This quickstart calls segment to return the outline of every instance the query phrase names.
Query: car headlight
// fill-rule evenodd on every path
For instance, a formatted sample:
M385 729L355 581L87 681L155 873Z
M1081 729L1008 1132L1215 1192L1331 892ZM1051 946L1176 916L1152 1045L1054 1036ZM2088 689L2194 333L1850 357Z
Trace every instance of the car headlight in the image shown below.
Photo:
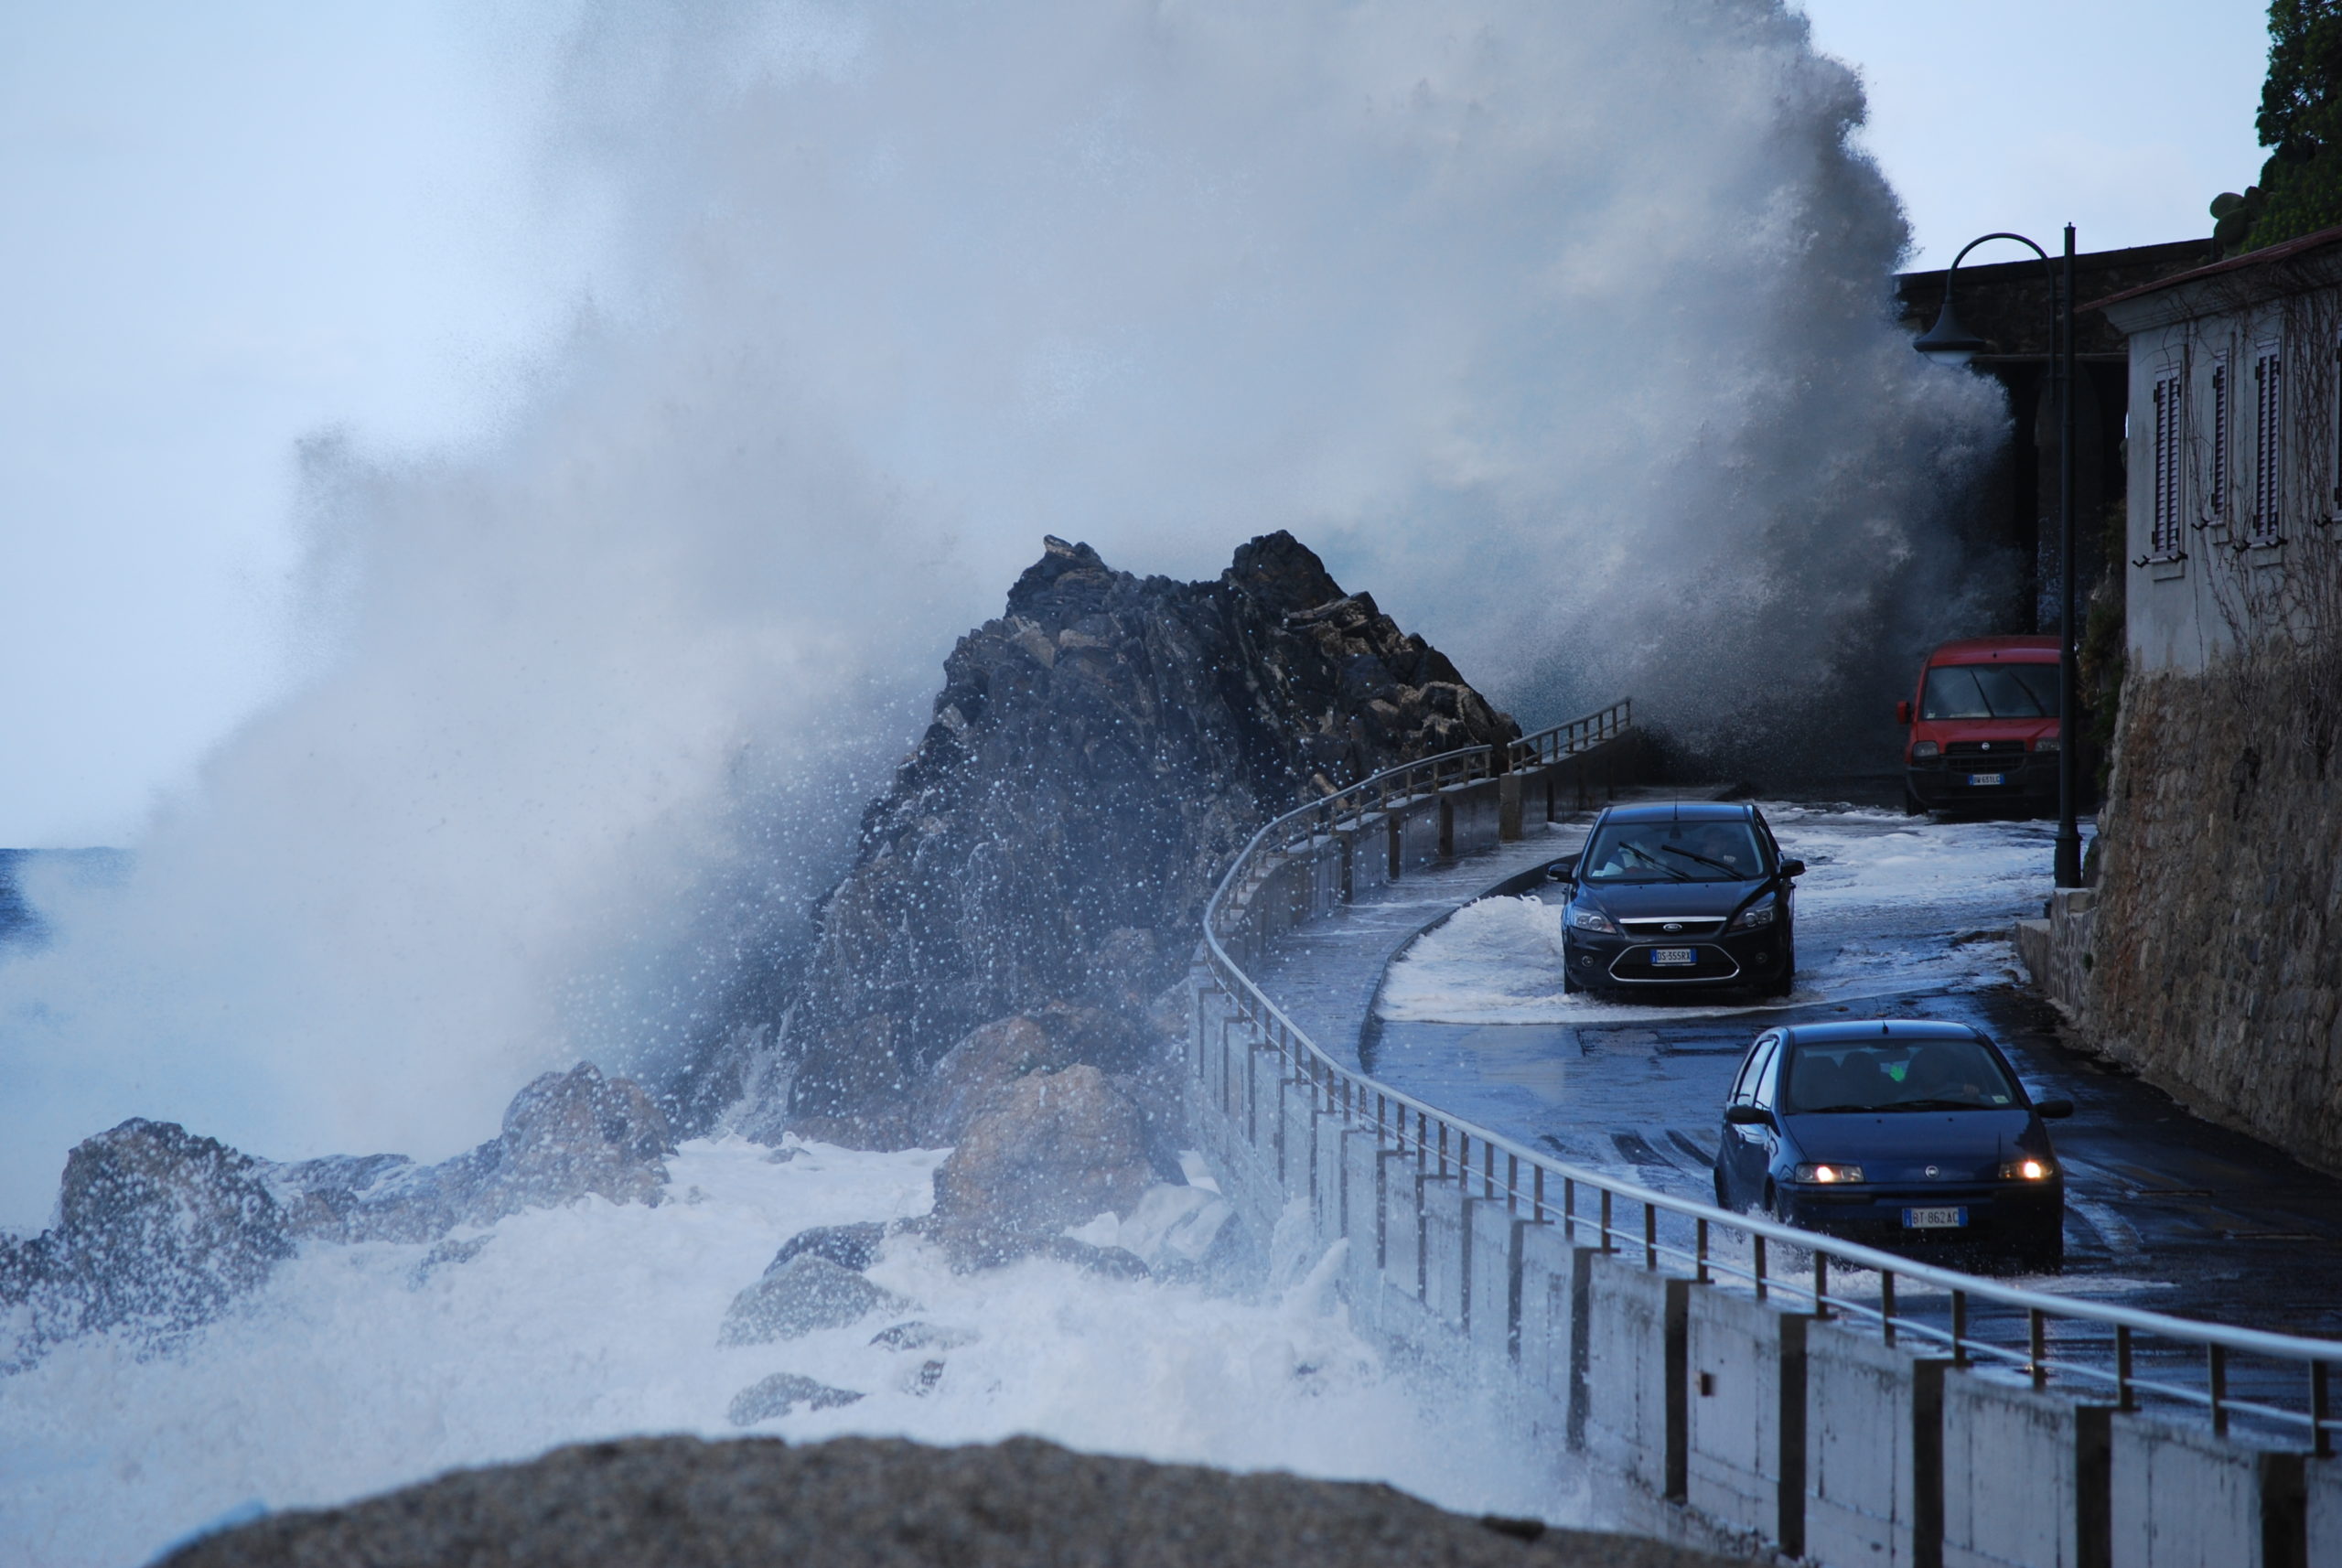
M1732 919L1731 926L1732 929L1751 929L1768 926L1774 922L1777 907L1769 901L1746 908Z
M1940 755L1940 746L1934 741L1922 740L1914 744L1911 750L1912 761L1930 761L1935 759Z
M1865 1179L1862 1166L1848 1165L1815 1164L1799 1164L1794 1167L1793 1176L1796 1181L1821 1184L1861 1183Z
M1618 929L1609 918L1595 909L1575 907L1571 912L1570 922L1574 929L1618 935Z
M1999 1174L2002 1180L2031 1181L2044 1181L2057 1175L2054 1163L2046 1159L2027 1158L2002 1164Z
M2036 739L2033 744L2033 750L2037 753L2056 754L2061 750L2061 742L2057 736L2046 736Z

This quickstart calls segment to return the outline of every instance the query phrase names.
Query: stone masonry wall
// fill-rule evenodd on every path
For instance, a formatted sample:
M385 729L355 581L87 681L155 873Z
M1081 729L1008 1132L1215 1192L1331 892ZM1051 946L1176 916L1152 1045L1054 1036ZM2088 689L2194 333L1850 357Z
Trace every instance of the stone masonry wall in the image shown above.
M2097 1044L2208 1116L2240 1125L2315 1165L2342 1170L2342 760L2304 745L2296 714L2240 700L2240 686L2218 672L2138 674L2125 685L2115 773L2101 819L2103 867L2088 961L2086 1029Z

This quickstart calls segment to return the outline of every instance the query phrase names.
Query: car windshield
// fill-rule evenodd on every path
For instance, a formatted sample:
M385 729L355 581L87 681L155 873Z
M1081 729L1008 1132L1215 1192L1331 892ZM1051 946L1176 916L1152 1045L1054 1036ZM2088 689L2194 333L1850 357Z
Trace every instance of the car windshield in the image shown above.
M1991 1052L1977 1040L1958 1038L1900 1040L1886 1038L1865 1044L1798 1044L1791 1058L1781 1108L1786 1112L1875 1112L2011 1108L2019 1103L2015 1088Z
M1920 716L1927 720L2055 717L2058 712L2058 669L2055 664L1999 663L1981 665L1939 666L1928 671Z
M1581 876L1592 882L1673 881L1746 881L1763 876L1763 857L1755 834L1746 821L1676 821L1615 822L1599 830L1580 859Z

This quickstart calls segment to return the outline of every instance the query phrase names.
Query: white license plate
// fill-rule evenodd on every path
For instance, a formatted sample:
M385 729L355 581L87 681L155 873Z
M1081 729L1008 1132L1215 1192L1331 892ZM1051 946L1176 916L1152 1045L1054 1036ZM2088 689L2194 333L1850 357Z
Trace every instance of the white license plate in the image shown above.
M1959 1228L1966 1225L1965 1208L1908 1208L1904 1210L1904 1226L1909 1229Z
M1968 781L1971 786L1980 787L1986 786L2003 786L2005 782L2005 775L2002 773L1975 773L1968 776Z
M1651 962L1655 965L1692 965L1695 961L1694 950L1688 948L1656 948L1651 950Z

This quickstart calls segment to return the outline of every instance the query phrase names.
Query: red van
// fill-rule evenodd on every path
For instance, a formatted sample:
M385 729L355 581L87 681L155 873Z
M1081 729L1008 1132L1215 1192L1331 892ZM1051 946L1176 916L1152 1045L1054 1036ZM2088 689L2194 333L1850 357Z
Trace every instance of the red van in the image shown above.
M2013 807L2056 810L2059 738L2058 639L2052 634L1963 639L1941 644L1925 660L1913 699L1897 704L1897 721L1910 727L1906 747L1907 810Z

